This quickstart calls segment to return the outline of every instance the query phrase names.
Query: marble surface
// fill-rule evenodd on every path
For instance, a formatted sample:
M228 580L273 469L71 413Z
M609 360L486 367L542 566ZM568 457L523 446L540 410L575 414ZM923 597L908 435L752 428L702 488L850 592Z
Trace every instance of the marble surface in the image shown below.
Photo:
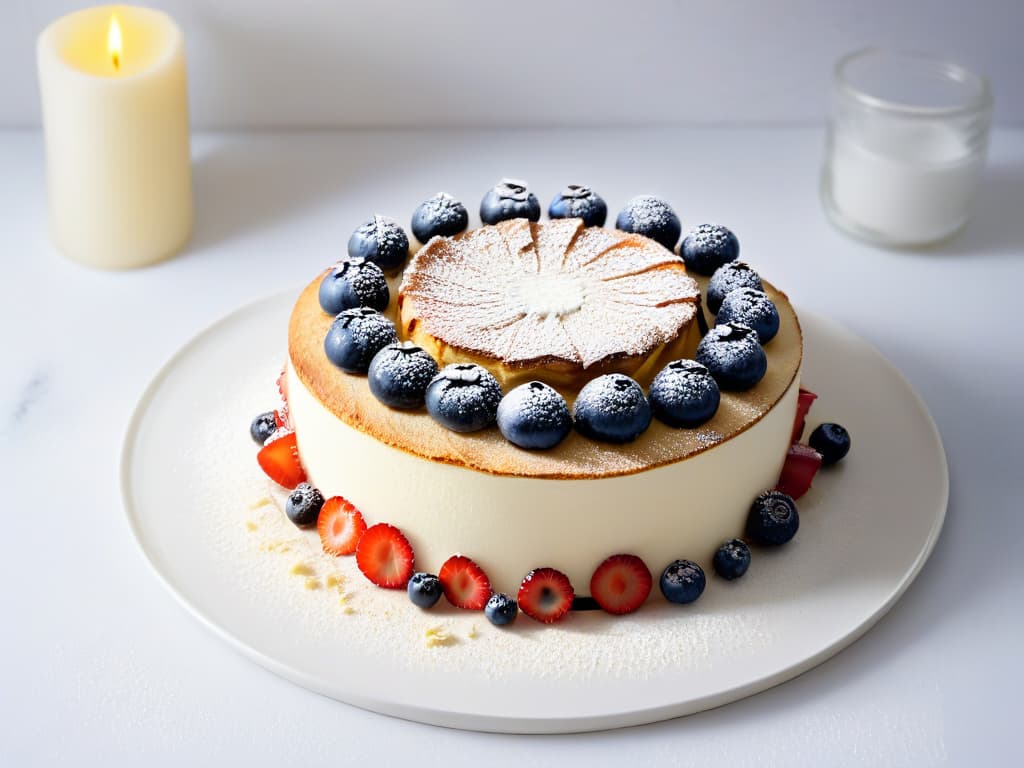
M0 218L6 299L1 303L0 458L8 489L0 565L0 765L46 764L343 764L371 758L420 765L597 764L915 766L993 762L1012 753L1016 698L1024 682L1022 592L1024 413L1019 394L1024 368L1019 323L1024 267L1024 130L997 131L975 215L954 241L927 252L890 252L858 243L836 232L823 217L816 194L823 135L817 129L674 129L617 131L271 133L198 135L194 140L197 226L188 250L162 265L138 272L100 273L75 265L56 252L47 240L43 146L36 132L0 132ZM905 374L927 403L945 440L951 473L951 502L945 530L921 576L889 615L847 651L795 680L739 703L683 719L621 731L557 737L515 737L444 730L375 715L306 692L248 662L190 618L148 571L123 519L117 480L120 445L135 401L159 366L198 331L244 302L303 282L342 253L348 234L361 218L376 211L406 218L419 201L444 187L471 204L503 174L527 178L546 201L566 181L585 180L602 192L614 210L631 194L654 191L672 200L686 225L708 220L728 223L740 236L745 254L801 306L832 316L876 345ZM188 414L182 414L182 450L188 447Z

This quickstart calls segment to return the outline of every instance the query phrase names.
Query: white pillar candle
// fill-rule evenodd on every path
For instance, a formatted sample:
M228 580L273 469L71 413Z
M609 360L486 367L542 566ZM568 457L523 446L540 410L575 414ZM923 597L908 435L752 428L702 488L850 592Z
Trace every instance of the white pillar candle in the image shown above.
M127 5L90 8L61 17L42 32L36 47L47 157L51 231L57 247L68 256L90 266L115 269L147 265L174 254L185 244L191 232L193 218L185 56L182 32L166 13Z

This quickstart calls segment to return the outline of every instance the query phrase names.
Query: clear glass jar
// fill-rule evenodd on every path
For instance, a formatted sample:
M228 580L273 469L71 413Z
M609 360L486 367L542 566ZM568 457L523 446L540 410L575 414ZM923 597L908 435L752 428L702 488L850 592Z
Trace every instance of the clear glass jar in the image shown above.
M862 239L889 246L914 247L935 243L953 236L965 225L985 160L990 129L993 102L988 81L955 64L922 54L893 52L871 48L849 54L837 63L834 75L831 110L821 188L823 204L831 220L842 229Z

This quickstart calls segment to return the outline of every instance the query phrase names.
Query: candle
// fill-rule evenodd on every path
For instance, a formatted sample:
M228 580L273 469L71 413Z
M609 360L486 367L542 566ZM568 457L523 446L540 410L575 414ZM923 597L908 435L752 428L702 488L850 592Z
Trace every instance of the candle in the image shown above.
M43 31L36 46L47 159L51 234L58 248L76 261L96 267L117 269L147 265L172 255L182 247L190 235L193 219L185 57L182 32L164 12L127 6L103 6L79 11L58 19Z

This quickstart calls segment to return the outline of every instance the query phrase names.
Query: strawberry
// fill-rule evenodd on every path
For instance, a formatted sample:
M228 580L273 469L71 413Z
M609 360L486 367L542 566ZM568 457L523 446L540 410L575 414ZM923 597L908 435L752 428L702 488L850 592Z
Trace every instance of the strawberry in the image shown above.
M791 439L791 443L796 443L801 439L805 426L806 416L811 406L818 396L814 393L801 387L798 393L798 400Z
M804 495L811 486L814 477L822 463L822 456L814 449L802 444L794 443L789 449L777 484L775 489L797 499Z
M438 576L447 600L455 607L472 610L482 610L491 596L491 587L488 577L480 567L470 558L460 555L454 555L445 561L440 570Z
M325 552L338 556L355 553L360 537L368 528L359 510L341 496L334 496L326 501L320 511L317 522L317 529Z
M531 571L523 580L518 591L517 600L521 610L535 620L548 624L556 622L565 616L571 607L574 597L574 593L571 583L565 574L552 568L539 568Z
M590 593L604 611L618 615L634 612L646 601L652 587L652 575L642 560L638 556L627 554L618 554L605 559L595 571L590 581Z
M278 430L272 438L257 454L258 463L271 480L288 489L293 489L299 484L306 480L306 474L300 461L294 432L282 434Z
M366 530L359 539L356 549L356 561L361 572L372 582L380 587L397 589L405 588L414 570L414 554L409 542L398 528L386 523L378 523Z
M282 368L281 372L276 382L281 401L281 408L274 412L279 427L291 428L290 416L288 400L288 392L286 370L287 372L287 362Z

